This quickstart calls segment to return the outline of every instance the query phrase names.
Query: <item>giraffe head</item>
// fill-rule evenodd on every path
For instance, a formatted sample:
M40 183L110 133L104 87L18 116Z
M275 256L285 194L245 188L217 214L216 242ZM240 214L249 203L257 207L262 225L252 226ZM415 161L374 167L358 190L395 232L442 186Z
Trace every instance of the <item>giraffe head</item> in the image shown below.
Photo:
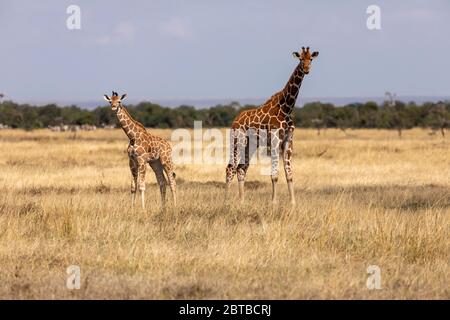
M293 52L294 57L299 59L300 60L302 72L305 74L309 74L310 69L312 60L318 56L319 52L318 51L310 52L310 48L308 46L305 50L305 47L302 47L302 51L300 52Z
M105 100L110 103L112 110L115 111L119 110L120 107L122 107L122 103L121 105L122 100L126 98L126 96L128 95L124 94L120 97L119 96L117 93L117 92L112 91L112 93L111 97L107 97L109 96L105 94L104 97Z

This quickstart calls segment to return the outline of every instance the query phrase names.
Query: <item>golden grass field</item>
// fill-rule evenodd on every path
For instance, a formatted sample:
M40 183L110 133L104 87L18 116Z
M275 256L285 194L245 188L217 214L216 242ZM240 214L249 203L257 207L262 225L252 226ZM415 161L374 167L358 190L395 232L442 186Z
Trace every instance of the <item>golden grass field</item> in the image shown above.
M427 130L405 130L401 140L394 131L372 130L350 130L346 133L330 129L317 136L315 131L297 129L295 133L294 173L297 203L293 209L289 203L284 173L280 170L278 207L270 206L271 178L260 175L255 167L249 168L246 201L242 206L237 200L237 181L233 183L233 202L227 205L223 201L225 165L177 165L179 206L175 209L169 204L165 213L159 210L159 191L150 168L147 175L147 211L130 208L130 175L126 150L128 140L121 130L76 133L55 133L45 129L29 132L17 130L0 130L0 299L68 298L73 299L200 299L342 299L420 299L450 299L450 138L429 135ZM77 264L81 269L81 290L66 289L66 267ZM369 290L366 286L368 265L378 265L381 269L381 290ZM171 130L148 130L169 139Z

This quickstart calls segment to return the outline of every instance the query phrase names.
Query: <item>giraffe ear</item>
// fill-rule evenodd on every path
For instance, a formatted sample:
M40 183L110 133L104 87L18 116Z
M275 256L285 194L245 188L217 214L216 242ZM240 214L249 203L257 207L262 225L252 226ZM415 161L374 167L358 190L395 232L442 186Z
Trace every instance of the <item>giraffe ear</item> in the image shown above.
M293 57L298 58L300 57L300 54L298 52L294 52L292 53Z
M316 51L312 53L311 57L314 58L318 57L319 53L320 52Z
M110 102L111 101L109 97L105 94L103 97L105 101L106 100L108 102Z
M127 94L123 94L121 97L121 100L124 100L126 98Z

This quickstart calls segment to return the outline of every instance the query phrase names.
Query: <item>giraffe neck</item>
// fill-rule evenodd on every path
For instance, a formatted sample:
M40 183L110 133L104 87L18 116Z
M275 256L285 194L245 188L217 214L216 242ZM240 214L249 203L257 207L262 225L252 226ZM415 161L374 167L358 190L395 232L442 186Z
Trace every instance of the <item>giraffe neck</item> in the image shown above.
M302 82L304 77L304 74L301 68L301 61L295 69L288 81L283 90L284 96L286 100L286 104L283 107L285 113L289 114L293 111Z
M119 122L126 135L127 135L130 140L134 140L136 138L136 134L139 130L137 124L136 126L135 121L128 112L122 105L117 112L116 115Z

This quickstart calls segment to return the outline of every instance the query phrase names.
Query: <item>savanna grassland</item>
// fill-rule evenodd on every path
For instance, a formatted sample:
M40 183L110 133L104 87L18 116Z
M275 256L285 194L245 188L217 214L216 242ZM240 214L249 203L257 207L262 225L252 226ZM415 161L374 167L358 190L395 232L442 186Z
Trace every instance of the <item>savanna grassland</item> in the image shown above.
M160 210L159 190L152 172L148 170L146 198L148 207L146 211L130 207L130 175L126 153L127 139L121 130L69 133L11 130L0 130L0 299L62 298L213 299L292 299L335 298L352 299L407 298L450 299L450 138L433 135L422 129L405 130L401 139L392 131L374 130L324 131L317 137L315 130L295 130L294 171L297 203L294 208L289 204L284 174L280 169L279 206L270 206L271 178L259 174L256 166L249 168L246 203L240 205L237 200L237 182L233 184L232 203L223 204L225 166L221 164L185 164L177 166L179 207L169 205L165 213ZM77 264L81 269L81 290L66 289L66 267ZM381 270L381 290L368 290L366 286L368 265L378 265ZM170 140L171 130L149 130Z

